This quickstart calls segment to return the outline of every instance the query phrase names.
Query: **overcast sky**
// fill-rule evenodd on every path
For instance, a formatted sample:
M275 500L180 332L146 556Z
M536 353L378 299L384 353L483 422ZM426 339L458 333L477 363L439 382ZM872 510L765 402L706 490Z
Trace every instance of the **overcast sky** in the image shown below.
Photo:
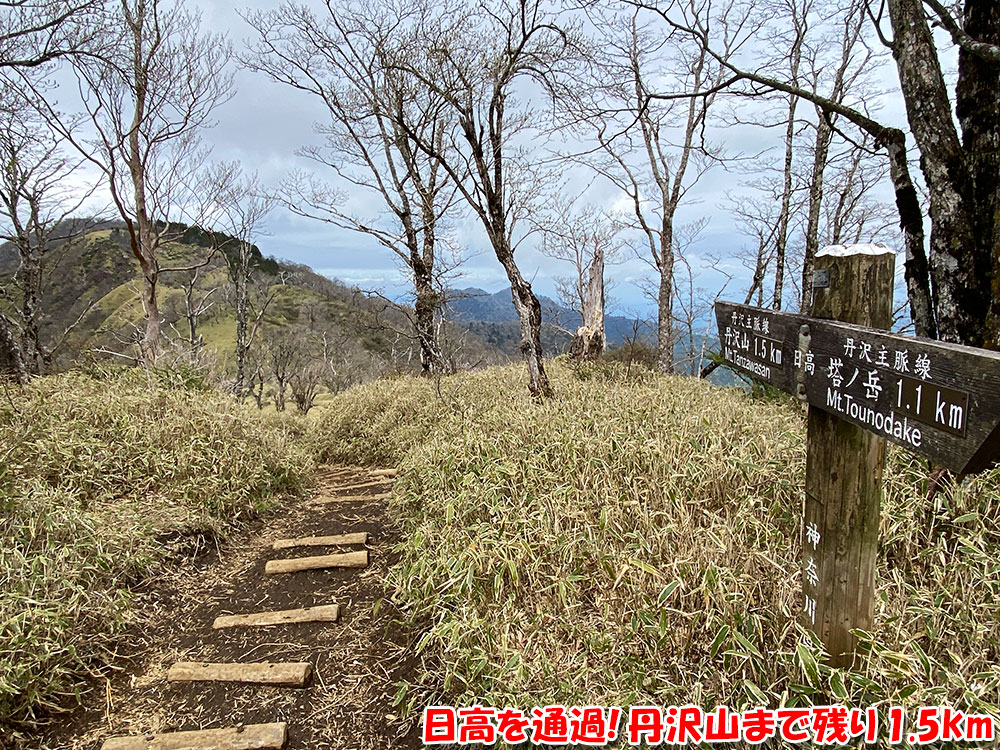
M309 95L272 82L262 75L241 71L236 76L237 94L217 112L218 125L205 136L213 147L215 160L240 160L249 171L257 170L264 184L275 187L292 168L320 169L295 155L296 149L319 140L313 133L313 122L324 120L324 113ZM276 210L267 223L268 234L258 242L266 254L306 264L327 275L370 289L379 289L398 297L406 290L406 278L388 251L362 236L317 221L297 217L284 210ZM716 289L723 279L708 268L710 256L728 257L749 241L739 235L726 207L727 195L740 195L747 175L715 168L702 179L681 212L680 224L706 218L708 223L689 253L701 287ZM506 277L473 219L459 220L456 229L460 242L468 247L469 258L464 262L457 286L477 286L492 292L508 286ZM651 277L651 269L643 260L632 257L608 269L614 313L649 315L653 304L644 298L638 283ZM204 28L227 32L237 47L251 37L252 31L231 3L220 0L189 0L189 4L202 10ZM774 147L767 157L777 166L781 157L778 129L739 127L724 132L725 146L732 153L758 153ZM565 266L540 254L530 243L518 251L518 263L539 293L555 296L553 277L565 274ZM593 181L585 200L607 208L621 205L621 197L606 183ZM738 262L727 262L726 269L736 275L728 298L740 297L747 284L746 274ZM891 102L885 117L898 122L902 113L892 111ZM591 183L592 178L582 174L571 184L580 185ZM886 85L893 84L893 71L886 65ZM274 7L261 2L257 7Z

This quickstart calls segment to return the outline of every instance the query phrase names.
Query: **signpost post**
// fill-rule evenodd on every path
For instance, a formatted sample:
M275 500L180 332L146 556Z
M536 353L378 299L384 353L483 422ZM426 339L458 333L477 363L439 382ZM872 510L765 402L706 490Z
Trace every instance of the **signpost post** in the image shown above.
M802 555L804 615L823 643L834 666L849 666L856 644L851 628L870 630L874 613L875 574L886 440L811 404L808 409L806 477ZM813 289L812 312L814 317L833 319L884 330L891 326L895 255L891 251L880 254L816 255L814 269L828 274L827 286ZM876 384L870 370L855 377L866 384L865 401ZM811 330L800 330L800 343L805 339L811 344Z
M802 538L803 622L820 637L834 666L850 664L856 643L851 629L869 629L873 617L875 574L885 443L887 439L958 473L980 472L1000 456L1000 353L888 333L891 316L894 255L884 247L867 245L829 248L817 254L812 317L722 302L715 305L723 358L729 366L794 395L809 404L805 504Z

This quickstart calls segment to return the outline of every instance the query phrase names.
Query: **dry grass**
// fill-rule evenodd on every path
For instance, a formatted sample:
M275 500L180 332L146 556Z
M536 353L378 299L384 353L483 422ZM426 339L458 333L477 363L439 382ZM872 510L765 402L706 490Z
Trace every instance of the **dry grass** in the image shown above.
M796 405L755 402L739 391L720 389L695 380L652 375L624 378L624 369L603 365L574 371L555 362L552 373L559 398L540 406L529 402L517 366L461 376L440 383L408 378L354 388L325 405L311 439L327 458L364 462L402 461L393 507L407 531L402 560L390 573L396 599L425 631L421 645L445 671L430 673L400 699L411 709L422 707L428 689L460 702L497 705L686 703L772 706L835 702L858 705L949 703L972 711L998 713L1000 674L1000 471L983 474L924 502L926 466L892 449L883 509L876 626L864 639L865 652L853 670L833 670L818 664L819 651L794 623L799 610L799 533L804 460L803 417Z
M80 674L101 661L111 637L122 628L128 612L129 587L150 574L175 553L242 522L274 504L281 495L299 490L312 465L308 453L299 445L300 423L292 419L264 419L222 395L151 386L139 372L92 376L80 373L37 379L25 391L9 390L0 395L0 592L0 723L32 720L40 710L62 707L76 691Z
M382 600L382 585L396 538L395 530L383 527L384 502L350 501L319 505L314 500L343 496L340 486L364 478L363 470L339 473L325 470L316 473L316 482L309 499L283 505L282 513L254 532L222 545L223 557L211 566L192 564L171 573L169 589L145 598L141 634L129 647L135 666L132 676L118 674L107 687L107 715L90 711L89 721L76 723L69 731L57 726L40 740L33 736L26 747L56 750L92 750L108 737L288 720L291 731L289 746L314 750L377 750L397 746L386 736L405 728L387 719L398 669L408 659L404 644L385 636L391 607ZM370 565L363 570L307 572L290 577L261 575L265 562L277 556L271 545L277 539L323 531L361 528L369 530ZM306 661L315 667L309 688L297 689L245 684L201 683L167 684L166 672L178 660L204 662ZM288 609L337 602L342 608L340 622L269 627L212 629L212 621L220 614ZM289 557L307 553L302 548L281 553Z

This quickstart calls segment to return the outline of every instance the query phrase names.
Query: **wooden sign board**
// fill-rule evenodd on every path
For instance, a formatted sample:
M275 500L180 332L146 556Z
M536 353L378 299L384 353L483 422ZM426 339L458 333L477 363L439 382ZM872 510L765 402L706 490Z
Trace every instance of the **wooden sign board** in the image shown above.
M906 448L956 472L967 473L981 471L1000 458L1000 353L942 342L899 335L855 325L721 301L715 305L722 354L728 366L796 396L814 406Z

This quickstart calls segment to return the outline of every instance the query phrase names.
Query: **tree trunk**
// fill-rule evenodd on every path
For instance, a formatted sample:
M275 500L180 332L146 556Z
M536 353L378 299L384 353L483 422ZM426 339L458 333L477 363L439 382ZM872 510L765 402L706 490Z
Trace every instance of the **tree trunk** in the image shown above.
M25 364L18 342L10 327L9 322L0 311L0 365L5 365L9 372L19 384L24 385L28 383L30 376Z
M519 317L521 334L521 342L520 349L525 359L529 375L529 391L534 399L539 400L552 397L554 394L544 368L542 348L540 337L541 325L541 306L529 283L523 277L514 262L512 253L505 243L501 243L497 253L506 271L511 284L512 300Z
M973 236L978 244L975 268L985 275L979 278L980 288L974 291L973 305L989 302L984 317L985 325L981 345L993 349L1000 349L1000 115L1000 64L986 61L964 50L959 51L959 76L956 91L956 111L962 131L962 142L971 178L971 201L974 207L971 219ZM1000 47L1000 5L994 0L966 0L963 29L975 40Z
M674 294L673 274L674 270L674 260L672 238L672 216L665 215L663 220L660 253L658 294L657 301L658 322L657 333L657 365L661 372L670 374L674 372L673 298Z
M235 283L236 299L236 340L235 344L236 374L233 388L234 394L240 399L244 398L245 386L246 357L248 348L247 334L248 320L248 280L243 268L243 256L244 252L241 246L240 267L237 271Z
M920 0L888 0L894 36L893 54L897 64L908 120L921 154L921 167L928 187L929 211L932 220L929 264L938 333L941 340L977 346L984 344L984 323L991 309L993 236L983 237L978 234L976 192L968 155L963 149L953 124L947 88L937 55L933 38ZM967 67L960 72L964 115L972 105L966 97L975 87ZM966 120L969 126L968 141L975 141L977 132L988 136L989 126ZM981 166L989 162L989 158L974 162ZM980 5L970 0L969 5Z
M917 336L934 339L938 337L932 302L928 261L926 255L922 213L916 189L909 173L905 143L901 132L897 141L884 144L887 150L897 209L900 216L900 225L903 232L905 253L904 277L907 287L911 316Z
M144 57L143 46L146 18L144 5L140 5L139 14L130 24L133 44L133 66L135 101L133 117L128 135L128 164L135 205L135 223L130 228L132 250L140 264L144 278L144 284L142 300L146 323L142 346L143 359L146 365L155 364L159 351L161 336L161 323L156 294L158 272L154 243L154 228L147 209L146 191L147 165L144 160L145 152L140 142L140 129L145 120L149 80L149 69L143 67Z
M669 374L673 373L674 368L673 347L673 323L672 306L673 292L672 277L661 272L658 290L658 324L657 363L661 372Z
M602 353L606 346L605 324L604 249L596 242L594 254L588 270L587 283L585 287L581 313L582 322L573 339L570 349L571 356L581 359L594 359Z
M583 324L591 328L600 331L601 348L605 347L605 286L604 282L605 262L604 248L597 243L588 275L588 282L586 292L586 304L583 311Z
M21 347L26 366L32 374L41 374L45 363L45 354L41 342L39 320L39 306L41 273L40 260L35 249L29 247L21 256L21 269L24 275L22 310L22 338Z
M263 374L260 369L256 369L250 376L248 392L251 394L259 410L263 410L263 401L264 379Z
M773 309L780 310L782 306L786 253L791 210L793 157L794 149L795 120L798 98L794 96L789 96L788 119L786 129L782 195L775 246L775 277L772 304ZM797 71L799 61L797 53L793 60L793 78Z
M760 238L758 245L758 249L755 262L755 268L750 287L749 287L745 296L744 304L749 305L752 301L755 294L762 289L768 260L766 253L766 239Z
M438 211L435 201L437 193L438 169L436 164L431 166L427 189L421 189L421 212L422 224L420 253L414 238L410 251L415 282L415 320L421 351L421 365L423 374L441 370L442 358L436 324L441 301L433 287L435 263ZM444 135L443 123L436 131L435 147L440 152ZM412 172L417 172L415 165Z
M197 338L197 316L191 306L191 299L189 295L188 302L188 310L187 315L189 330L189 338L188 342L192 349L196 348ZM193 290L188 293L193 295Z
M155 273L151 275L144 275L143 282L142 304L145 316L145 331L141 346L144 360L147 365L154 365L160 353L161 335L161 320L158 306L157 293L157 279Z
M430 374L439 369L440 359L435 325L438 307L438 297L433 287L432 276L422 261L414 261L413 267L415 290L415 323L420 349L421 370L423 374Z
M819 230L820 216L824 191L824 174L828 159L832 130L827 119L822 112L818 112L818 119L814 149L814 157L810 179L807 220L801 281L801 299L800 310L807 315L811 314L812 286L812 277L815 256L819 249Z
M136 179L136 218L134 222L127 222L130 238L131 250L139 263L143 277L142 304L145 317L145 330L141 345L143 361L147 365L154 365L159 354L162 339L161 320L156 293L157 289L159 269L155 254L152 222L146 214L144 195L144 184L140 173L139 177L134 170L132 179Z

